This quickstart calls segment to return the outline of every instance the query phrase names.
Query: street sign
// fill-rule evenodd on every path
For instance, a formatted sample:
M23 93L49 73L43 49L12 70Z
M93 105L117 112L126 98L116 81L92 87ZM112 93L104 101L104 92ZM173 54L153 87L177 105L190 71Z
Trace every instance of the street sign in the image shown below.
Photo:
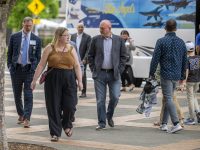
M33 23L36 24L40 24L40 19L33 19Z
M39 0L34 0L28 5L28 9L35 15L38 15L45 7L45 5Z

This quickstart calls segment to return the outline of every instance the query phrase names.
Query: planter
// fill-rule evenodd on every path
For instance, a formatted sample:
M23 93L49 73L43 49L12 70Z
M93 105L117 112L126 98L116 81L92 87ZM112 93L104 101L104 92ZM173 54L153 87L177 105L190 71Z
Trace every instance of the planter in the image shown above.
M10 142L8 143L9 147L9 150L57 150L57 149L41 145L32 144L24 143Z

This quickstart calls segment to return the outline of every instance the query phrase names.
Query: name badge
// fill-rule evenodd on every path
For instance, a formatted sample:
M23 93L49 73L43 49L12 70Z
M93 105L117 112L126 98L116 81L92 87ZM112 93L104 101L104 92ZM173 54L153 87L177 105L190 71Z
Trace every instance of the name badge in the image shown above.
M30 40L30 45L36 45L36 40Z

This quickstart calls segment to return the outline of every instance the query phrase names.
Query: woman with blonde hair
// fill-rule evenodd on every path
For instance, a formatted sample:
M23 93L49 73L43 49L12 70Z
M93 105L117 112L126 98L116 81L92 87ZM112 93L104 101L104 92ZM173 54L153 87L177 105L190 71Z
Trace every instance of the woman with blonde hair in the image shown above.
M48 70L50 70L46 76L46 80L44 85L45 97L47 111L49 122L49 126L51 138L51 141L58 141L59 137L61 137L62 127L64 130L66 135L69 137L72 135L72 130L73 126L70 118L71 114L75 112L76 108L77 98L77 82L78 84L79 90L82 90L83 85L82 84L82 76L77 54L74 48L70 44L66 43L68 36L70 36L67 29L63 27L58 27L55 33L52 43L47 45L44 50L42 57L39 63L35 72L31 86L32 90L35 90L36 82L40 75L48 63Z

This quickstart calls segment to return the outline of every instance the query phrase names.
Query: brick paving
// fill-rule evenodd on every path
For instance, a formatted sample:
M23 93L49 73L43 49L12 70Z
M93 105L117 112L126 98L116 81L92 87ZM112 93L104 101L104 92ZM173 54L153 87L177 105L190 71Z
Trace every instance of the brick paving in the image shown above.
M80 99L77 107L76 118L74 125L74 131L73 135L70 139L63 133L58 143L51 143L48 128L48 123L45 106L43 86L37 85L36 90L34 90L34 106L31 121L31 128L26 129L21 125L16 124L17 118L18 118L14 102L12 88L9 74L6 74L5 79L5 100L6 120L7 134L9 141L45 145L56 148L59 150L167 150L165 149L174 150L180 149L183 150L194 150L200 149L200 124L189 126L185 126L183 131L176 134L169 134L159 130L158 127L153 126L153 122L159 120L160 107L161 101L161 91L158 95L159 101L157 105L153 107L151 115L147 118L135 111L140 102L138 99L141 92L142 88L136 88L131 92L122 92L114 117L115 127L111 129L108 125L106 130L100 131L96 131L95 128L97 124L96 105L93 83L90 79L88 82L88 87L87 98ZM178 93L178 99L186 118L188 114L188 111L185 92L183 93ZM200 93L197 97L200 103Z

